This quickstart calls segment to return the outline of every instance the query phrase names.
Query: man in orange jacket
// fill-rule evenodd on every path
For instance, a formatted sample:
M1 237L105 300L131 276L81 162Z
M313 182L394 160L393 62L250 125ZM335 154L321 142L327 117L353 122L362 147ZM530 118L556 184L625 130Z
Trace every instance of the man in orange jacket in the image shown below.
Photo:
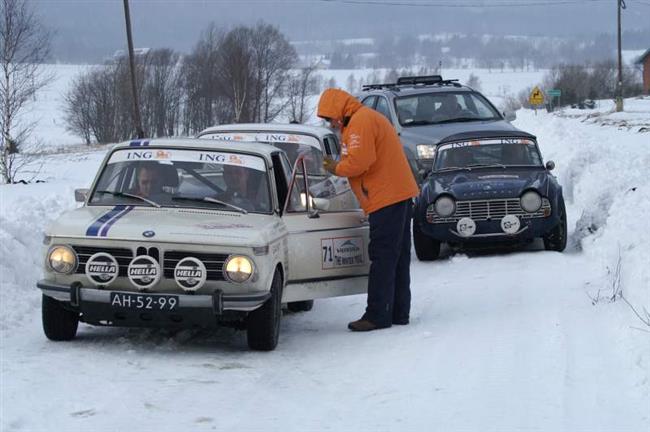
M368 286L368 295L366 312L360 319L349 323L348 328L354 331L367 331L389 327L393 324L408 324L410 309L410 230L412 198L418 194L418 188L395 129L383 115L363 105L351 95L339 89L326 89L320 98L317 115L329 122L332 127L341 130L342 136L341 162L325 157L323 167L334 175L348 177L352 189L368 217L370 226L370 241L368 249L371 262Z

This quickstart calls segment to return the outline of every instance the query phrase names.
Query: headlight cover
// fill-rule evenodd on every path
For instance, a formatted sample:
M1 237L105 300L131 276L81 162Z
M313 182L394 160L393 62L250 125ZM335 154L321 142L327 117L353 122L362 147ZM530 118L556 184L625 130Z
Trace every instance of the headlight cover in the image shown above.
M434 204L434 208L436 213L441 217L448 217L454 214L456 209L455 202L451 197L447 196L442 196L437 199Z
M70 247L62 245L52 247L48 253L47 261L51 269L56 272L62 274L70 274L77 268L77 257L75 252Z
M542 199L540 195L536 192L531 190L524 193L521 197L520 202L522 209L529 213L533 213L537 211L541 208L542 204Z
M253 264L252 260L245 256L239 255L230 256L225 264L225 274L228 280L239 283L247 281L253 273Z
M418 158L421 159L425 159L429 160L434 159L435 153L435 146L426 144L421 144L416 146Z

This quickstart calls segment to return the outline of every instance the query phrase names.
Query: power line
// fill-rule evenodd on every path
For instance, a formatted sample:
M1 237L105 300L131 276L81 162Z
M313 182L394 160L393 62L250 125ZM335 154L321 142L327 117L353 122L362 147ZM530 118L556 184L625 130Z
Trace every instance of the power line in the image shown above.
M418 7L451 8L493 8L506 7L510 8L515 7L548 6L559 6L603 2L610 0L570 0L548 1L535 0L528 2L508 0L503 2L479 3L474 0L470 3L465 3L458 1L452 3L448 0L438 1L433 0L423 1L406 1L402 2L392 1L364 0L318 0L322 2L358 5L387 6Z

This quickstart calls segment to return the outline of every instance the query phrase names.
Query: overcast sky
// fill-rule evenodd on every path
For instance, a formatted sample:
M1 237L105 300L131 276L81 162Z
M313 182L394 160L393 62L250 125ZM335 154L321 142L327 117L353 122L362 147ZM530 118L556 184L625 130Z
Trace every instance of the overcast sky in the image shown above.
M616 31L616 0L286 0L282 1L244 0L130 0L135 47L168 47L185 52L189 51L211 21L226 28L241 24L253 24L260 19L277 26L291 41L385 36L406 33L417 34L451 32L483 34L545 35L556 36L612 34ZM55 55L65 59L85 58L89 61L100 59L125 46L123 0L32 0L35 9L57 34L53 42ZM627 0L628 9L624 11L624 29L650 29L650 0Z

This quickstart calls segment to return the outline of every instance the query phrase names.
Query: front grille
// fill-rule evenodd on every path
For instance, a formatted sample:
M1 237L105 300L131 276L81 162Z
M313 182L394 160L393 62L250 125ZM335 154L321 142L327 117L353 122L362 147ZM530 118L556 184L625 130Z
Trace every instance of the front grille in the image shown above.
M73 245L72 247L78 256L79 262L76 273L81 274L85 274L85 266L89 258L96 253L102 252L110 254L117 260L119 267L119 277L127 277L127 272L128 266L133 258L133 254L132 250L124 248L95 247Z
M456 201L456 211L452 216L445 218L440 217L435 213L434 206L430 205L427 209L426 218L429 223L454 223L465 217L468 217L475 221L480 221L499 220L507 215L514 215L522 219L539 218L549 216L551 207L550 202L545 198L542 199L542 206L536 213L529 213L522 209L519 198L512 198L508 199L481 200L467 201Z
M215 254L181 251L166 251L164 254L164 259L163 263L164 271L163 273L165 278L172 279L174 278L174 269L179 261L187 257L193 257L201 261L206 266L207 272L207 280L218 281L224 281L223 268L225 262L228 257L228 254Z

